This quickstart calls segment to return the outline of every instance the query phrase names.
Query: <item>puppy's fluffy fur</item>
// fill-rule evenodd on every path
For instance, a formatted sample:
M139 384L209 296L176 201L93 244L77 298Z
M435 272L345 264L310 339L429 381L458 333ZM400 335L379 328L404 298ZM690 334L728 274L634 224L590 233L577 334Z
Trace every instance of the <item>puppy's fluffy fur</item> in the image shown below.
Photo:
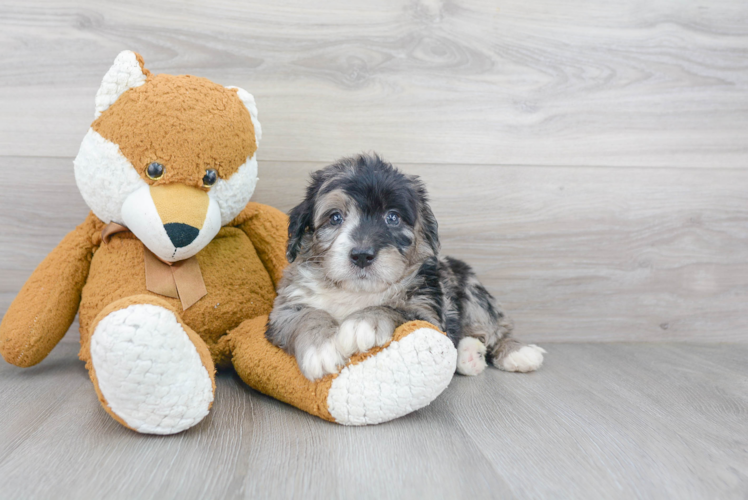
M542 364L544 350L534 345L525 346L511 337L511 324L489 292L482 286L469 266L462 261L440 256L437 222L429 206L426 190L418 177L405 175L375 155L363 155L342 160L313 174L304 201L290 212L287 258L292 263L285 271L269 321L266 336L273 343L296 357L303 374L312 380L337 372L350 356L388 342L397 326L411 320L426 320L443 329L458 348L458 372L468 375L478 375L488 363L507 371L533 371Z

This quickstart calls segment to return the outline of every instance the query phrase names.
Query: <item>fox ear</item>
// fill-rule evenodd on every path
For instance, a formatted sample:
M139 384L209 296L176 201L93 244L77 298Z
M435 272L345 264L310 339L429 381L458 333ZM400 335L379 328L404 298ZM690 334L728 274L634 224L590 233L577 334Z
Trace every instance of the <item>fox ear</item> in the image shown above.
M259 146L259 142L261 138L262 132L261 126L258 120L258 110L253 95L241 88L233 86L227 86L226 89L235 90L238 96L249 112L255 132L256 145Z
M97 118L113 104L123 93L131 88L137 87L144 84L150 72L144 68L142 57L137 53L130 51L122 51L116 58L111 68L107 71L97 92L95 102L95 118Z

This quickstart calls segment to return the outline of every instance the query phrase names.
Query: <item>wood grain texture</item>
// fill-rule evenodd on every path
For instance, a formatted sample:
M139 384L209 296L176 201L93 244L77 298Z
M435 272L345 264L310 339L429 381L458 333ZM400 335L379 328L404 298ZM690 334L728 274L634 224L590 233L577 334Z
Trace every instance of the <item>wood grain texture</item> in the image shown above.
M0 155L73 156L91 121L95 91L116 53L126 48L142 52L149 68L157 72L190 73L246 88L256 95L265 132L260 160L327 161L351 152L376 149L395 162L464 164L716 167L745 168L748 128L748 3L735 0L628 2L551 1L431 0L241 2L234 0L179 2L129 2L78 0L64 3L10 0L0 5L0 49L4 55L0 73Z
M116 53L125 48L138 49L155 72L192 73L249 89L257 96L264 133L259 154L262 178L255 199L286 210L298 201L308 171L355 152L374 149L409 172L421 174L430 186L446 252L468 260L516 319L519 334L534 340L744 340L748 338L747 162L748 155L748 3L724 0L702 5L690 2L554 2L426 1L257 3L223 0L216 2L52 2L11 0L0 5L0 171L4 180L0 207L0 309L4 311L33 268L87 212L73 182L71 161L92 118L94 92Z
M529 341L617 341L633 340L748 341L748 169L599 169L583 167L498 167L494 166L401 164L403 171L421 176L430 190L433 207L439 221L443 252L470 262L482 280L515 319L517 336ZM0 171L10 172L15 168L35 175L9 179L13 187L0 202L0 306L2 313L35 267L63 236L85 217L87 209L75 187L71 158L0 158ZM297 162L261 162L255 200L287 211L301 199L309 173L325 164Z
M209 417L195 428L173 437L141 436L118 425L100 407L81 362L75 359L75 347L62 344L38 367L23 370L4 364L0 366L0 478L3 499L65 498L137 498L141 499L244 498L613 498L739 499L748 495L748 345L645 344L550 344L545 366L534 375L508 374L491 368L477 378L456 376L445 393L427 408L387 424L363 428L347 428L328 423L252 391L229 373L218 376L216 402Z

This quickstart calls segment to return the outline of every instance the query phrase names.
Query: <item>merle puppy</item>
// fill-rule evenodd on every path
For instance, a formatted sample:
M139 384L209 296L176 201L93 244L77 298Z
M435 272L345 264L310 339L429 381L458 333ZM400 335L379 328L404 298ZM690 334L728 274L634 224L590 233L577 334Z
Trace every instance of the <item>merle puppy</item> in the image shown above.
M440 255L437 222L429 206L425 187L417 177L405 175L375 155L363 155L342 160L314 173L303 202L290 212L287 258L292 264L285 270L269 320L266 335L271 342L295 356L303 374L311 381L337 372L350 356L388 342L397 326L411 320L425 320L443 329L458 349L457 372L476 376L486 368L486 361L503 370L525 372L536 370L542 363L544 350L534 345L525 345L511 338L511 324L489 292L482 286L469 266L461 261Z

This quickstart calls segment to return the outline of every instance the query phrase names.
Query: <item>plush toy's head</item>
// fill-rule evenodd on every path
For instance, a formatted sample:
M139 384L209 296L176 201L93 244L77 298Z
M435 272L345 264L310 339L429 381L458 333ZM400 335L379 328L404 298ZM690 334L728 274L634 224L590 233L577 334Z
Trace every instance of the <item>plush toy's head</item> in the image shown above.
M190 76L154 75L144 68L141 57L130 51L121 52L105 76L96 96L96 118L84 139L74 163L76 181L83 198L96 216L106 223L115 222L126 226L155 254L163 260L173 262L192 257L210 242L222 226L228 224L248 203L257 182L257 164L255 156L261 133L254 97L242 89L218 85L206 79Z

